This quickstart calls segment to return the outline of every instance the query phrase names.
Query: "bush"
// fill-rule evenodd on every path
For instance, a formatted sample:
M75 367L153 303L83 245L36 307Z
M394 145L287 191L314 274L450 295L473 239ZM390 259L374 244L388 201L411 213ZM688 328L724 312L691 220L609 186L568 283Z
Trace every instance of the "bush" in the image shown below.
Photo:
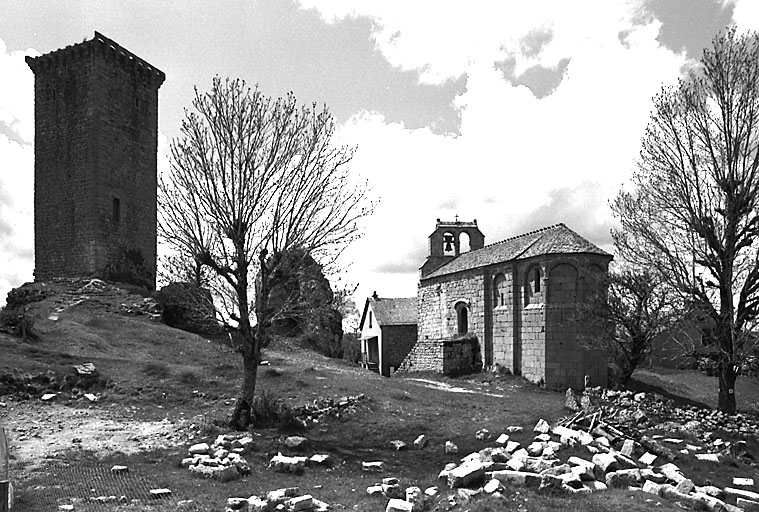
M174 282L162 288L152 296L163 308L163 319L166 324L175 328L199 334L218 334L223 331L216 318L216 314L211 294L208 290L191 283L179 282Z
M360 340L356 334L350 333L345 333L342 338L342 342L343 358L354 363L359 363L361 359L361 353Z
M251 424L256 427L261 428L278 428L283 430L300 428L301 424L292 408L283 400L276 397L271 393L263 389L260 394L253 400L251 415Z

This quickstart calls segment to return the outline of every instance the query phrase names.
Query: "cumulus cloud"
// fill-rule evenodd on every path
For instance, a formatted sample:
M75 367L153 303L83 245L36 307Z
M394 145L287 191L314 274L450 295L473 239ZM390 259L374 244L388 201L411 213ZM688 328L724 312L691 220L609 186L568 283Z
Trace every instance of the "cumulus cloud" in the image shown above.
M3 263L0 273L0 304L4 303L6 294L12 288L32 279L33 261L33 74L24 61L24 55L39 55L34 50L20 51L8 51L4 41L0 39L0 84L0 160L2 167L0 174L0 258Z

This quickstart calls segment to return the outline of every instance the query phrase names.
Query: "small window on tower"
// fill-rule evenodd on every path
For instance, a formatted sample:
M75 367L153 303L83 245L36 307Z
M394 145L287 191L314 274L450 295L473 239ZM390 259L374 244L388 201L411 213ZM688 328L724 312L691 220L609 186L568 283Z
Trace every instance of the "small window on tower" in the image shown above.
M112 209L112 218L113 222L120 222L120 200L114 196L113 200Z

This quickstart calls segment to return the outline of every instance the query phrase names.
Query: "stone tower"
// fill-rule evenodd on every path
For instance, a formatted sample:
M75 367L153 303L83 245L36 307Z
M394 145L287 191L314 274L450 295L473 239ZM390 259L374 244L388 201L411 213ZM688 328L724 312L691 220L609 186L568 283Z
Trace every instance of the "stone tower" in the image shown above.
M484 235L478 228L476 219L471 222L458 221L458 216L454 222L436 220L436 230L429 236L429 251L428 256L420 271L422 278L466 251L484 248ZM469 242L469 248L463 248L461 234L467 235Z
M35 76L35 278L39 280L60 276L101 276L107 266L128 254L143 258L154 286L156 264L158 91L165 78L164 73L96 31L94 38L35 58L25 57Z

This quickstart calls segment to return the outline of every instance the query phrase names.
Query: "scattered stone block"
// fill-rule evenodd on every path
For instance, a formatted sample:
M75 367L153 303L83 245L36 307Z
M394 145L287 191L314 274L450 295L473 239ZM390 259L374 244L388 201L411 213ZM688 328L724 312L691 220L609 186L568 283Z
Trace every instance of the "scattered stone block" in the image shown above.
M425 496L432 498L436 497L439 493L439 488L436 486L427 487L424 491Z
M522 471L525 467L525 459L521 458L512 458L506 462L506 466L511 470L516 471Z
M305 469L307 458L305 457L291 457L285 456L279 453L270 460L268 468L278 472L302 473Z
M448 454L454 454L458 453L458 448L456 444L455 444L449 440L447 440L445 444L445 453Z
M492 479L496 479L505 485L524 487L540 487L541 475L536 473L507 470L489 472L487 476Z
M206 443L199 443L192 445L189 449L189 453L193 455L197 455L201 454L208 455L210 454L210 446Z
M257 496L252 496L248 498L248 507L247 512L266 512L269 505L268 501Z
M404 441L400 440L394 440L389 443L393 446L396 451L400 451L406 449L407 445Z
M483 491L488 494L491 494L498 491L502 490L502 485L500 481L496 479L490 479L483 487Z
M647 493L659 496L661 491L661 484L654 482L650 480L646 480L643 485L642 491Z
M611 488L619 488L638 487L643 481L640 470L636 469L623 469L606 473L605 483Z
M425 496L423 492L419 487L415 486L411 486L406 489L405 493L405 497L406 501L412 504L412 509L415 511L423 510L424 506Z
M463 464L451 470L447 477L448 486L453 489L454 488L466 487L476 483L480 483L485 478L485 467L480 461L473 461L466 464Z
M510 426L506 428L507 433L512 434L519 432L520 432L524 429L520 426Z
M439 481L440 480L448 480L448 475L459 465L452 462L449 462L440 472L437 476Z
M234 510L240 510L244 507L248 508L247 507L248 503L248 499L246 498L235 497L231 497L227 499L227 508Z
M311 510L313 507L313 497L307 493L306 495L294 497L286 502L286 507L289 512L298 512L304 510Z
M595 464L594 469L596 480L602 481L606 481L606 474L618 470L619 468L617 460L613 455L606 453L598 453L593 456L592 461Z
M384 463L381 461L362 461L362 470L370 472L380 472L384 471Z
M520 448L520 444L521 443L511 440L506 443L506 444L505 448L508 453L512 454Z
M204 477L222 481L222 482L231 481L240 478L241 475L235 466L209 466L201 464L191 466L187 469L193 474Z
M328 454L314 454L309 458L307 462L312 465L316 465L327 466L331 465L331 456Z
M475 434L475 438L479 440L486 440L490 438L491 436L489 430L485 429L479 429Z
M299 436L291 436L286 438L284 443L287 447L292 448L299 448L304 446L308 441L305 437Z
M623 445L620 451L624 455L628 457L630 457L634 454L635 442L631 439L625 439L623 443Z
M413 505L410 503L402 499L396 499L394 498L389 500L385 512L413 512Z
M736 505L741 508L747 508L751 506L759 506L759 501L753 501L739 496L737 497L736 498Z
M645 480L649 480L661 484L667 480L666 476L650 468L641 469L641 475Z
M552 439L551 438L550 434L538 434L534 439L535 441L540 442L546 443L550 441Z
M400 499L404 498L404 491L401 487L399 482L397 478L390 478L388 479L383 479L382 488L382 492L385 497L391 499L395 498Z
M589 481L583 481L583 487L591 492L600 492L605 491L609 488L605 483L594 480Z
M162 499L169 498L172 494L172 490L165 488L160 488L156 489L150 489L149 493L152 499Z
M114 475L118 475L125 474L129 472L129 468L127 466L119 465L113 465L111 469L111 473Z
M581 406L580 402L577 398L572 388L568 388L565 394L565 408L576 412L581 410Z
M503 433L496 439L495 443L502 446L507 444L509 441L509 435L504 433Z
M696 454L695 457L697 460L717 463L721 462L721 455L717 453L706 453L702 454Z
M418 436L415 440L413 444L415 449L419 450L423 449L426 445L428 441L428 439L426 435L423 434Z
M733 485L742 486L754 486L754 479L750 478L734 477L732 483Z
M232 443L232 448L240 448L246 451L252 451L254 448L254 440L251 436L246 436L235 440Z
M667 479L678 484L685 479L678 466L672 463L668 463L658 468L659 472L667 477Z
M298 495L298 487L290 487L288 488L282 488L266 492L266 501L273 505L274 507L285 502L289 499Z
M752 501L759 502L759 493L742 489L728 487L724 487L724 492L729 496L741 497L741 498Z
M550 426L547 421L541 418L536 424L533 430L536 433L542 434L544 433L548 433L550 430Z
M686 494L689 494L695 490L695 486L692 480L686 478L678 483L675 488L676 491Z
M657 455L654 454L649 452L644 453L639 459L640 462L644 464L649 466L653 464L657 458Z
M367 494L372 495L381 495L383 494L383 490L382 485L373 485L367 487Z
M43 401L51 401L58 397L56 393L45 393L47 394L43 394L40 399Z
M534 442L527 446L526 450L530 456L537 457L541 455L543 451L544 445L540 442Z

